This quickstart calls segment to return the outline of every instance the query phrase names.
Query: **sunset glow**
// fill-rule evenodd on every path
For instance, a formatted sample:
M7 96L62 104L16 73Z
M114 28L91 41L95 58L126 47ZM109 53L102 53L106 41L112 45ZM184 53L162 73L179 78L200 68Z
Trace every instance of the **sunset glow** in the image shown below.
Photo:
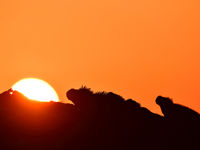
M61 101L66 101L66 90L73 88L78 88L84 85L96 91L111 91L119 94L127 98L132 98L136 100L144 106L148 107L152 111L161 114L160 108L155 105L155 98L159 95L170 97L180 103L200 112L200 96L199 92L200 78L200 70L198 69L200 65L200 27L200 0L169 0L165 1L155 0L139 0L141 1L121 0L116 1L112 0L93 1L89 0L83 1L79 0L71 1L60 0L56 1L42 0L0 0L1 21L0 26L0 36L1 42L0 47L2 56L0 60L2 70L0 75L1 80L0 90L3 91L7 88L11 87L13 83L28 76L41 77L50 83L54 83L53 87L56 91Z
M42 80L34 78L26 78L24 79L23 79L14 84L12 87L13 90L16 90L21 93L27 97L32 100L42 101L44 102L55 101L59 101L58 95L57 94L55 90L46 82Z

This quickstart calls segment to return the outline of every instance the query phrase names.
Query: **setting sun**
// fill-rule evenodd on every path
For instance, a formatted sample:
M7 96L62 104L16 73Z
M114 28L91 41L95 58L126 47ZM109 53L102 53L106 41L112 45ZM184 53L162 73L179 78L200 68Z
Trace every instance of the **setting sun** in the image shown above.
M16 90L21 93L27 97L32 100L42 101L44 102L55 101L59 101L58 95L57 94L55 90L46 82L42 80L34 78L26 78L24 79L23 79L14 84L12 87L13 90Z

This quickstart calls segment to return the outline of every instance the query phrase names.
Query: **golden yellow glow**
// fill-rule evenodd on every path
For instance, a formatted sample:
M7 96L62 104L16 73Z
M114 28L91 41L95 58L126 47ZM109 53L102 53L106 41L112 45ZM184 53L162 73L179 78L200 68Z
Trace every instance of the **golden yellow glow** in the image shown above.
M17 91L21 93L27 97L32 100L42 101L44 102L55 101L59 101L58 95L57 94L55 90L46 82L42 80L34 78L26 78L19 81L12 86L12 89Z

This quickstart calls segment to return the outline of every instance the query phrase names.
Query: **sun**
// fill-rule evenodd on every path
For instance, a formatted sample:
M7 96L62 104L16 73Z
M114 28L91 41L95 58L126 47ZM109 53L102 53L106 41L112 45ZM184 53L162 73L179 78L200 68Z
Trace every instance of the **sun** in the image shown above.
M15 83L12 87L12 89L17 91L21 93L28 98L32 100L35 100L45 102L53 101L58 102L59 100L58 96L55 90L53 89L51 85L44 81L40 79L34 78L25 78Z

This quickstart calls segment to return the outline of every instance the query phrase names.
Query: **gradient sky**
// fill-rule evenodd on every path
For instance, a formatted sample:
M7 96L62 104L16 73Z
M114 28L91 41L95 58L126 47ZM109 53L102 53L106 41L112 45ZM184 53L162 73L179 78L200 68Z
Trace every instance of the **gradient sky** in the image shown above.
M65 92L71 88L79 88L82 84L90 87L95 91L103 90L108 91L112 91L121 95L125 98L133 98L154 112L160 112L158 107L155 103L155 99L158 95L167 96L173 98L175 102L186 105L200 112L200 96L199 92L200 80L200 72L199 68L200 62L200 4L199 0L170 0L166 1L158 0L102 0L100 1L88 0L18 0L0 0L0 42L1 58L0 91L4 91L11 87L14 83L23 78L28 77L36 77L45 80L55 88L61 100L66 100Z

